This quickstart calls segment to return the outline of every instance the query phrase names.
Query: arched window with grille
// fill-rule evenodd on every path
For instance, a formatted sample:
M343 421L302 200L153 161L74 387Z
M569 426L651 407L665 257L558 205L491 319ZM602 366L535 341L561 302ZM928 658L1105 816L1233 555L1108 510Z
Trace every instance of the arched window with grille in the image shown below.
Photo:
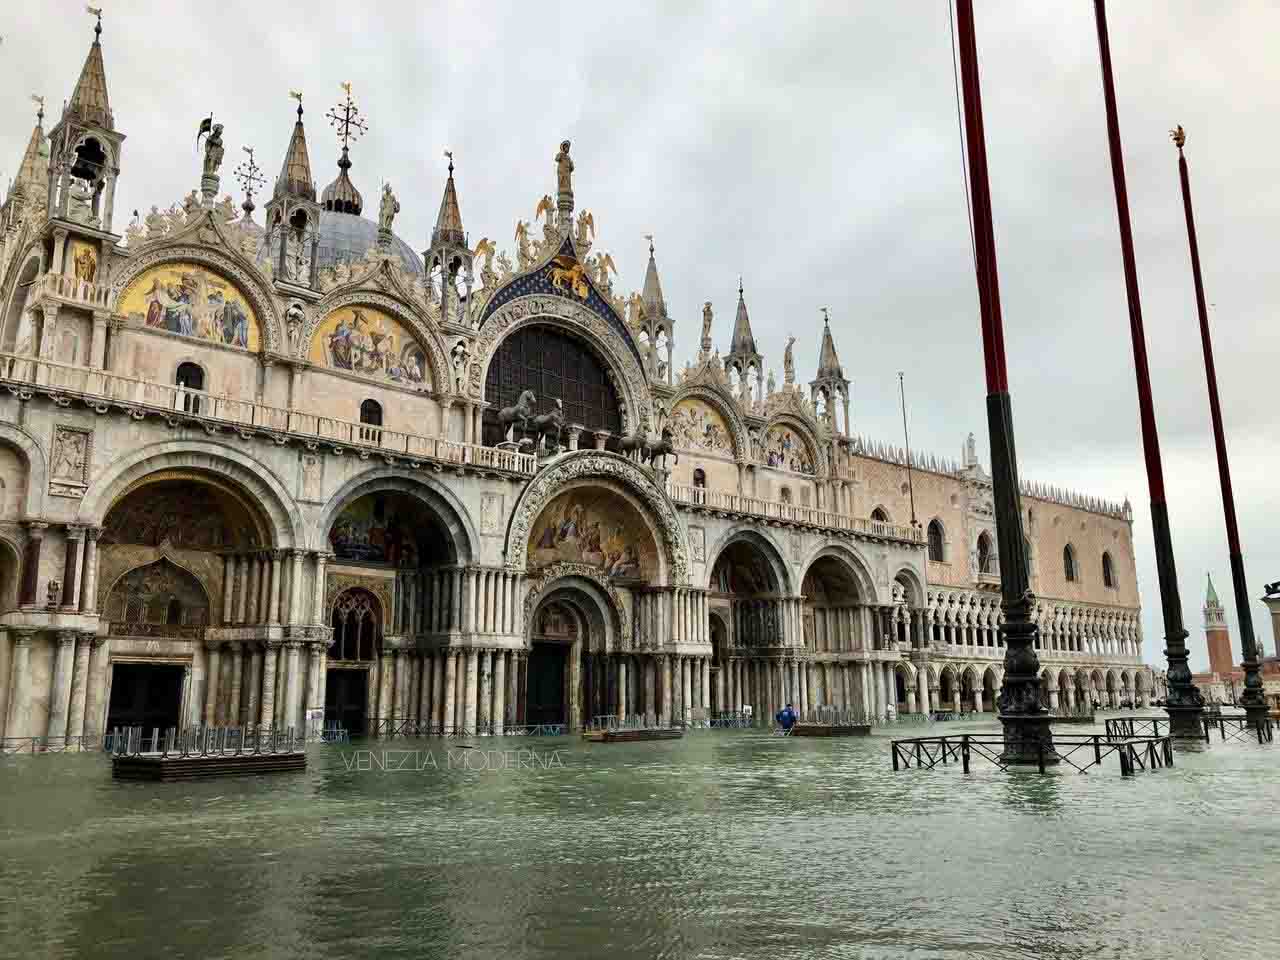
M991 538L988 532L984 531L979 535L977 546L978 574L993 574L993 554Z
M882 523L887 523L891 521L886 511L881 507L876 507L871 514L871 520Z
M781 503L790 505L792 502L792 493L789 487L784 486L780 488L779 497Z
M1102 572L1104 587L1113 589L1116 585L1112 558L1109 552L1103 552L1102 559Z
M928 560L935 562L944 562L944 533L940 520L932 519L927 527L928 553Z
M1078 571L1076 559L1076 554L1074 548L1071 544L1067 544L1063 550L1063 567L1065 580L1069 582L1076 582L1078 579Z
M369 591L358 588L345 591L335 600L332 612L333 644L330 659L345 661L373 661L380 649L380 607L377 600Z
M377 401L370 399L366 399L361 403L360 412L360 421L362 425L359 432L359 438L362 442L371 443L380 443L382 434L381 427L383 423L383 414L381 405Z
M697 488L706 488L706 472L701 468L696 468L693 472L693 486Z
M190 362L182 362L177 368L175 376L175 384L184 389L180 392L183 412L194 414L200 414L200 393L191 393L187 391L194 391L205 392L205 378L203 369L197 364Z

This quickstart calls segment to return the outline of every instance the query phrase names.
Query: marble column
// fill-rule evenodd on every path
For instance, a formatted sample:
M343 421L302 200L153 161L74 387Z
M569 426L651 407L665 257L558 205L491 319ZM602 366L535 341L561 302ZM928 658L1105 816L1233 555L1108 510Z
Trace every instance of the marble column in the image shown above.
M627 682L627 662L625 657L619 657L617 663L617 713L619 717L626 717L630 707L627 695L628 689Z
M108 677L109 665L109 642L106 638L90 634L89 639L91 648L89 660L84 712L84 726L83 735L96 740L104 734L106 704L104 700Z
M291 641L286 644L287 654L287 670L283 712L281 718L283 726L286 730L291 727L297 727L297 720L299 711L300 685L300 665L299 661L300 645L298 641Z
M98 575L97 552L97 542L102 528L90 527L85 530L85 546L82 582L80 601L80 611L85 614L97 614L97 581Z
M227 726L237 726L240 714L242 691L243 665L243 652L241 643L237 642L232 645L230 658L231 668L229 683L227 712L225 721Z
M8 702L8 715L4 734L8 737L31 736L29 713L30 687L30 654L35 631L15 629L9 632L13 639L13 652L11 668L11 683Z
M456 729L457 651L447 650L444 654L445 659L442 727L445 734L453 733Z
M77 635L73 664L67 734L69 738L79 739L84 734L86 702L90 653L94 634L85 632Z
M467 733L472 734L476 733L477 711L477 681L478 661L477 652L474 648L465 651L464 698L463 728Z
M270 589L267 612L267 616L263 618L268 624L275 625L280 623L281 573L284 551L277 550L271 552L270 567Z
M659 662L661 677L661 693L662 701L660 711L663 726L673 723L675 719L672 698L672 670L671 657L664 655L659 655Z
M64 611L74 611L78 609L79 594L78 583L78 575L80 567L80 554L84 533L84 527L77 525L67 525L65 531L63 577L60 605Z
M928 686L927 668L922 665L918 668L917 677L917 687L918 691L916 699L921 713L927 715L931 713L931 705Z
M274 728L275 718L275 693L280 644L278 641L268 641L264 645L261 686L261 699L258 720L259 726L265 729Z
M480 650L478 654L478 673L479 689L477 711L477 731L488 729L491 733L492 715L492 690L493 650ZM492 588L492 575L489 583Z
M204 725L207 729L217 726L217 706L221 668L220 657L220 642L214 641L207 644L205 677L206 683L204 702Z
M503 650L499 650L494 653L492 688L492 719L494 736L503 736L505 731L506 691L507 679L506 662L508 654Z
M444 732L446 721L444 716L445 682L445 663L447 656L445 651L438 650L433 653L431 719L434 729L439 732Z
M395 717L393 697L394 671L394 659L397 652L392 648L385 648L381 651L377 715L379 721L387 721Z
M320 642L308 643L306 681L302 705L302 728L305 736L312 737L318 735L323 725L323 696L321 692L323 685L323 662L324 644ZM318 709L320 718L317 722L313 723L312 714Z
M431 728L435 727L434 706L432 696L434 689L435 656L433 652L428 651L421 653L421 673L418 712L419 724L424 727Z
M46 734L51 740L56 739L60 741L66 736L75 643L77 634L72 631L59 631L56 635L55 659L50 696L48 722Z

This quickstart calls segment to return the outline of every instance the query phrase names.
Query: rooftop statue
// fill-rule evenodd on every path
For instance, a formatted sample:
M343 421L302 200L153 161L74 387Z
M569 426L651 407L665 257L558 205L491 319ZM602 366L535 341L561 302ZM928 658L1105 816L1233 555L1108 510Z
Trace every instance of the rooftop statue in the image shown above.
M379 211L379 230L391 231L394 218L400 211L400 205L393 192L390 183L385 183L383 188Z
M216 175L224 157L224 148L222 140L223 124L213 124L207 129L208 135L205 146L203 173L206 177ZM202 133L207 130L202 124Z
M574 165L569 155L570 141L565 139L560 145L560 149L555 158L557 170L558 189L559 193L572 193L572 174L574 170Z
M787 343L784 354L784 384L794 384L795 380L795 370L793 354L793 346L796 340L795 336L790 336Z

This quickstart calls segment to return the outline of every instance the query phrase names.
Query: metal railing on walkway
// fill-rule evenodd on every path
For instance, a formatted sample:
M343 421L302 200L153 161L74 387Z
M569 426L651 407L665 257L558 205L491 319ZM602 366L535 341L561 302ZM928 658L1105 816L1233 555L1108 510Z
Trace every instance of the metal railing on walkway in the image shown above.
M1206 713L1201 716L1202 735L1192 738L1171 733L1169 717L1136 715L1108 718L1103 722L1108 738L1121 739L1138 735L1171 736L1175 739L1193 739L1211 743L1211 731L1216 728L1220 733L1221 741L1256 739L1259 744L1271 744L1274 738L1273 722L1268 718L1263 718L1255 724L1246 714L1212 714Z
M109 751L113 756L136 756L147 755L182 758L197 757L258 755L302 752L306 743L305 736L298 735L292 726L282 730L253 727L233 728L169 728L163 731L159 728L117 727L111 732Z
M1150 770L1173 766L1172 738L1168 736L1139 736L1114 740L1105 735L1054 735L1052 748L1047 750L1044 741L1038 739L1035 766L1043 774L1051 767L1063 764L1082 774L1088 773L1090 767L1100 766L1105 758L1113 754L1118 755L1121 774L1130 777L1140 770ZM1002 734L966 734L955 736L923 737L894 740L890 743L894 771L909 769L933 769L940 765L959 764L966 775L975 761L987 762L1003 772L1032 765L1005 759L1006 742Z

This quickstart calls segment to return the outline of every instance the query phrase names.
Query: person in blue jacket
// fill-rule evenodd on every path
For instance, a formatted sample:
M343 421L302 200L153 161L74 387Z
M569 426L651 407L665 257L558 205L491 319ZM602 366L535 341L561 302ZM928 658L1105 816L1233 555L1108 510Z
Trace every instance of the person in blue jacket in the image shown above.
M792 704L788 703L783 710L779 711L775 719L784 731L789 731L796 722L798 718L796 713L793 708Z

